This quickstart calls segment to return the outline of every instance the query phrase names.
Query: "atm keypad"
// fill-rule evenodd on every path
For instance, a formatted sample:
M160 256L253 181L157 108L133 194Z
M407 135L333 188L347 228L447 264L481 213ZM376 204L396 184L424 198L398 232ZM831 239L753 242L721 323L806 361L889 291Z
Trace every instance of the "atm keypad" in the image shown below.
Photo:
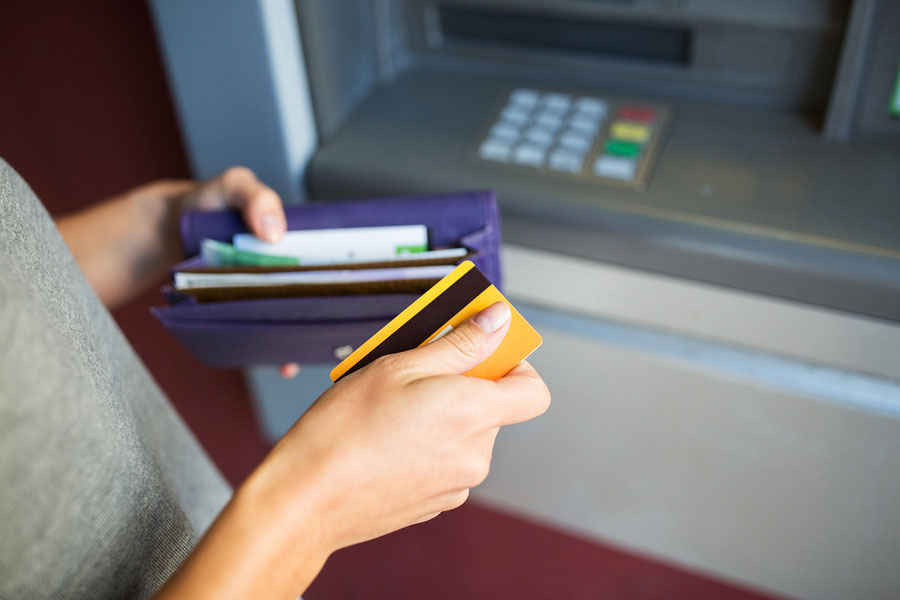
M485 161L518 166L571 176L580 176L600 181L615 182L641 188L646 186L655 152L661 141L662 132L669 119L668 107L650 103L613 100L599 97L524 89L513 90L486 133L477 151L478 157Z

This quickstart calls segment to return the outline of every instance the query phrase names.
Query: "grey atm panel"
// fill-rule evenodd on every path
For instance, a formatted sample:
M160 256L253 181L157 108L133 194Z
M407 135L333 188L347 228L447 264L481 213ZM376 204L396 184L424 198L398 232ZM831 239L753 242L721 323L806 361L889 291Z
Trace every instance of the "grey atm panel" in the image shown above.
M403 0L315 2L300 0L297 5L321 144L309 167L311 196L321 199L468 188L493 188L499 193L508 241L900 321L900 120L889 108L900 65L900 3L875 0L840 1L638 0L499 1ZM582 141L566 136L583 115L581 101L602 102L606 111ZM538 101L511 131L504 116L515 98L537 94ZM537 128L550 102L560 101L560 123L546 133ZM636 127L649 108L654 115L647 130Z

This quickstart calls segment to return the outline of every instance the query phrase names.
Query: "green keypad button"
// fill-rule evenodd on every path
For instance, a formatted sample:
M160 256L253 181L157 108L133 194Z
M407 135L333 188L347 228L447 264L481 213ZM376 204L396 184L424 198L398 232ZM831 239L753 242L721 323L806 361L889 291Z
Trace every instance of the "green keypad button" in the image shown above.
M605 151L608 154L620 156L631 157L638 156L641 152L642 147L640 144L618 140L610 140L606 142Z

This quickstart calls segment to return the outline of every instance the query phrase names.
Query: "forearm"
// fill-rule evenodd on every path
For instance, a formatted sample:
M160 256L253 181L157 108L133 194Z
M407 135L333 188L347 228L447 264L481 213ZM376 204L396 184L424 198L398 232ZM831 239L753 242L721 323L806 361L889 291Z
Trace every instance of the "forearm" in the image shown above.
M115 307L135 296L161 277L167 268L178 259L180 250L176 226L178 207L173 199L192 186L192 182L161 182L140 188L79 212L57 219L57 226L88 281L106 306Z
M304 494L294 494L290 498L282 491L295 485L265 481L270 476L263 466L236 492L235 496L208 531L191 555L157 596L157 600L181 598L206 599L254 598L265 599L296 598L302 594L320 571L331 551L326 543L312 502L306 502Z

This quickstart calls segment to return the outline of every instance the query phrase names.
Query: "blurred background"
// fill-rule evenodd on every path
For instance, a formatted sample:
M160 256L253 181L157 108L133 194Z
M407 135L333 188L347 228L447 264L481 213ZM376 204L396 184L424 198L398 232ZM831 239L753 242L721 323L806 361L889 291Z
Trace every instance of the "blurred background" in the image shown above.
M756 2L687 0L427 0L52 2L5 1L0 8L0 155L24 176L53 215L75 210L152 179L211 176L236 163L251 167L290 203L475 189L496 189L503 216L505 292L545 338L533 360L553 391L554 405L544 418L500 433L491 476L457 512L334 555L305 598L897 598L900 589L900 275L900 3L884 0L793 0ZM267 367L243 372L205 368L148 314L163 299L155 290L115 313L119 325L223 473L236 486L327 384L330 365L305 365L298 379L286 383Z

